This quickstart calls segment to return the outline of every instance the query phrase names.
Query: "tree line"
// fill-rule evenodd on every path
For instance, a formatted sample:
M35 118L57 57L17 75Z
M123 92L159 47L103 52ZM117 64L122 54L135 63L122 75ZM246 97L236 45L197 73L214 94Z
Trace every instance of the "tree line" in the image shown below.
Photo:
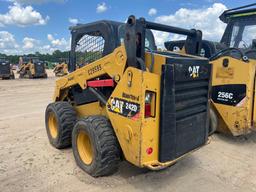
M0 52L0 58L5 58L5 59L10 61L10 63L14 64L18 64L20 56L21 57L38 57L40 61L54 62L58 62L63 58L68 58L69 56L69 51L65 51L55 50L52 54L46 53L47 54L43 54L39 52L35 52L34 54L16 55L11 55L1 54Z

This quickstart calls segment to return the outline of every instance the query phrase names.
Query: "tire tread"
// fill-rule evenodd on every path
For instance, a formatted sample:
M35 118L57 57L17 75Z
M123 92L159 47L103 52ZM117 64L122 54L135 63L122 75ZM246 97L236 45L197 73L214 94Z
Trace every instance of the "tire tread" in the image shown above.
M71 141L72 131L76 121L76 113L73 107L67 102L61 101L57 101L59 102L56 102L49 104L47 108L50 107L52 107L56 112L58 117L57 117L59 121L58 123L61 128L58 133L59 134L57 143L53 146L59 149L62 149L70 146L71 145Z
M98 156L96 162L96 168L90 173L89 174L95 177L104 176L112 174L117 171L120 160L120 149L119 144L114 131L109 121L106 117L98 115L94 115L96 116L83 117L85 118L80 119L80 121L85 121L86 123L90 125L94 134L97 147Z

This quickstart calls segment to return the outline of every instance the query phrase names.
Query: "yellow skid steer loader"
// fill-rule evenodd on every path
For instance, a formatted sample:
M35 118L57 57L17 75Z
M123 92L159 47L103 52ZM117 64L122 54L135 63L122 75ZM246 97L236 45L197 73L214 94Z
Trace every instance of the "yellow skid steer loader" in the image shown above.
M199 54L202 35L201 31L195 30L188 30L160 24L149 22L142 18L138 19L131 15L125 23L104 20L76 26L71 28L72 40L69 67L69 74L57 80L53 99L53 103L49 104L46 110L45 117L46 128L50 143L55 147L59 149L72 145L74 156L79 167L89 174L96 177L111 174L117 170L119 161L124 159L139 167L144 167L154 170L162 169L173 164L186 155L206 144L208 139L209 102L208 98L211 69L207 59L192 54ZM186 45L187 54L181 54L165 51L158 51L152 30L185 35L187 36Z

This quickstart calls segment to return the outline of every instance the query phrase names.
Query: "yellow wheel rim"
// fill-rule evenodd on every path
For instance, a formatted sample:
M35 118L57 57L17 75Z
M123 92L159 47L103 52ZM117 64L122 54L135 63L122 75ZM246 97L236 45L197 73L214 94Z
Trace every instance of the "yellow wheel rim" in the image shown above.
M52 111L49 115L48 122L49 130L52 138L56 138L58 134L58 128L57 130L58 123L57 125L57 120L53 112Z
M80 157L83 162L84 163L88 165L91 164L91 163L93 159L93 154L92 145L89 137L88 134L83 131L81 131L78 133L77 140L77 146L78 152Z

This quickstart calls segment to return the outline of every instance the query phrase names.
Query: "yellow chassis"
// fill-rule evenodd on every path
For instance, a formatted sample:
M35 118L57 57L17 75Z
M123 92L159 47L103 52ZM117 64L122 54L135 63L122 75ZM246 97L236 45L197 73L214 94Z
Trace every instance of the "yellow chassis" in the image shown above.
M172 161L162 163L158 161L159 151L159 124L160 102L160 91L161 67L165 62L165 57L158 55L155 56L155 64L153 73L130 67L126 68L127 55L123 44L108 55L67 75L58 79L56 83L55 91L53 99L55 101L60 101L67 98L69 89L71 86L78 85L83 89L87 89L87 81L94 79L107 73L117 84L105 107L102 107L99 102L96 102L79 106L74 106L79 117L91 115L103 115L108 117L114 129L119 142L126 160L139 167L146 167L153 170L156 170L164 168L173 164L178 160L186 155ZM154 117L145 118L144 110L140 110L136 117L123 116L116 105L116 100L122 102L124 99L128 102L133 103L143 109L145 108L145 95L146 91L155 92L157 96L154 101L155 102ZM146 54L146 65L149 66L151 61L151 56ZM152 148L152 153L148 155L147 151L148 147ZM124 98L124 95L131 95L131 98Z

